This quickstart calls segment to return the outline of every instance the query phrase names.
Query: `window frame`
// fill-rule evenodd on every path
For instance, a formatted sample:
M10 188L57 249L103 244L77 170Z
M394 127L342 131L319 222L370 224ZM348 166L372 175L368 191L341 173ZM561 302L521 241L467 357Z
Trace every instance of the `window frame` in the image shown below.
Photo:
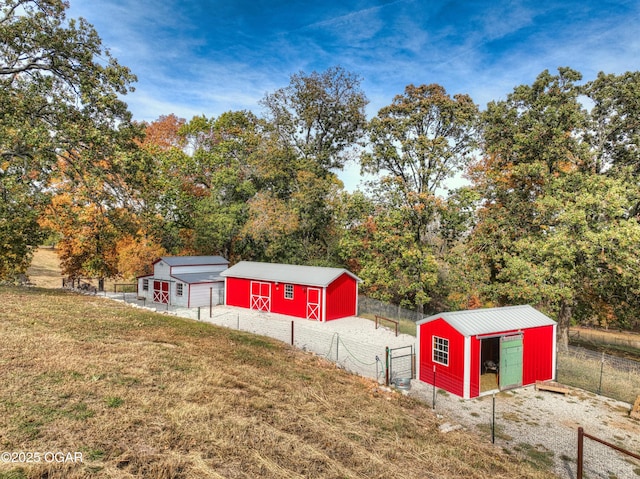
M142 290L145 291L149 291L149 279L143 279L142 282Z
M181 297L183 296L183 285L184 287L183 283L176 283L176 296Z
M437 364L449 367L449 339L433 335L432 338L432 361Z
M294 285L292 284L285 284L284 287L284 298L288 300L293 300L294 298Z

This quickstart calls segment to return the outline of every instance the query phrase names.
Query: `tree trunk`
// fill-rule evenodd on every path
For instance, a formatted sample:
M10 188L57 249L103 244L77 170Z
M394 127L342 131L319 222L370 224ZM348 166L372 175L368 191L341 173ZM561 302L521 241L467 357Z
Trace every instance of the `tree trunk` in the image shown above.
M105 282L104 278L100 278L98 281L98 290L99 292L103 292L104 290Z
M565 299L561 303L557 320L557 341L558 349L564 351L568 350L569 328L572 315L572 307Z

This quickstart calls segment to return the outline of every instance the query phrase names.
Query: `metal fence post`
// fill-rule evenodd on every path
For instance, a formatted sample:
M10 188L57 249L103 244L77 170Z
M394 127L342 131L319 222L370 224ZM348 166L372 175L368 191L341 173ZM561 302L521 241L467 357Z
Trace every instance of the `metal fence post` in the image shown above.
M436 367L434 364L433 369L433 390L432 405L432 409L435 409L436 401Z
M601 361L600 376L599 380L599 384L597 392L597 394L601 394L602 388L603 371L604 367L605 357L604 351L602 354Z
M291 345L294 346L294 322L292 319L291 324Z
M492 444L495 444L495 416L496 396L494 392L492 400L492 413L491 434L491 440Z
M389 348L388 345L385 349L385 385L389 387L390 382L388 381L390 380L389 375Z

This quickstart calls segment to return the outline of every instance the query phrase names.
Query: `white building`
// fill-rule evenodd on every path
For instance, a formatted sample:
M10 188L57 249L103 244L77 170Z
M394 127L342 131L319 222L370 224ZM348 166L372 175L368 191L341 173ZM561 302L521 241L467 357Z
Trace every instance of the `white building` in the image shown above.
M138 296L150 302L190 308L221 304L224 302L224 278L220 277L220 273L228 268L229 261L220 256L177 256L173 257L161 257L153 263L153 274L138 277Z

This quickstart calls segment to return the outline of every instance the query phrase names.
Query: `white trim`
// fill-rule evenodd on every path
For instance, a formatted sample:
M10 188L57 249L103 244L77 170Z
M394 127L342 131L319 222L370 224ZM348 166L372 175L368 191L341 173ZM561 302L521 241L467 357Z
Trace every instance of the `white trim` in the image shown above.
M471 363L471 337L464 337L464 361L463 384L463 399L470 399L470 395Z
M432 334L431 341L431 350L432 362L449 368L450 360L450 352L449 348L450 344L450 340L447 338L445 338ZM436 342L435 340L436 338L441 341L443 346L445 345L443 341L446 341L446 345L447 351L445 352L438 349L437 351L441 352L442 354L446 354L446 358L447 362L446 363L436 360L435 357L436 348L434 347Z
M286 283L285 285L284 283L284 299L289 300L293 300L294 298L294 285L290 283Z
M323 304L322 289L318 288L308 287L307 290L306 298L305 313L306 319L310 319L324 322L324 312L319 310ZM317 303L311 303L309 298L311 291L317 291L318 296Z
M553 338L552 343L552 352L551 377L553 381L557 380L556 376L557 368L557 325L553 325L552 338Z
M416 378L419 382L420 380L420 354L421 348L420 350L421 334L420 328L417 324L416 326L417 347L416 354Z
M322 299L321 304L322 302L322 309L321 314L322 318L322 322L326 322L327 321L326 314L326 306L327 300L326 302L327 287L323 287L321 291Z

